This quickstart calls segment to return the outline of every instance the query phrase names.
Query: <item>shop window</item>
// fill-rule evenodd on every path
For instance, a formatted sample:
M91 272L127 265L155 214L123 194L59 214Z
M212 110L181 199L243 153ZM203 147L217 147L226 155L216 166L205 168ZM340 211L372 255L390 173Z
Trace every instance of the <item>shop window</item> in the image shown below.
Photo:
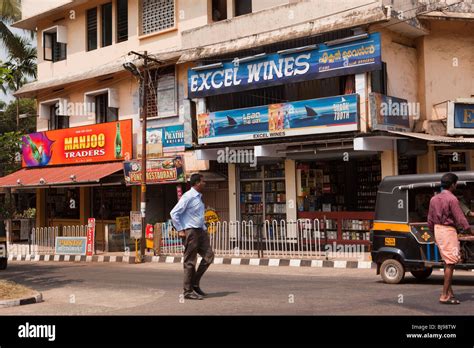
M235 8L235 17L247 14L252 13L252 0L235 0L234 4Z
M67 56L67 32L65 27L61 26L57 26L43 31L43 56L44 60L49 61L55 62L65 60Z
M80 197L79 188L52 188L47 190L47 214L50 219L80 219Z
M102 40L101 42L103 48L112 44L112 3L108 3L101 6L101 33Z
M463 171L467 170L468 166L466 152L459 151L453 150L447 151L437 151L437 172L448 172Z
M175 26L175 0L141 0L141 34L144 35L153 33L176 27Z
M117 0L117 42L121 42L129 40L128 39L128 0Z
M177 91L176 74L176 70L174 65L167 67L159 70L159 75L157 79L157 102L158 116L160 117L177 116Z
M260 226L266 221L280 221L286 219L286 198L285 175L284 163L279 163L260 165L253 167L243 165L239 167L240 179L240 212L242 221L252 221L254 225Z
M377 71L373 71L371 74L371 80L372 92L380 93L386 95L387 95L387 67L386 63L382 62L382 69Z
M87 19L87 51L89 51L97 49L97 8L88 9L86 15Z
M212 0L212 20L215 22L227 19L227 0Z
M131 187L108 186L106 187L94 187L92 191L92 196L93 208L92 206L93 217L97 219L110 220L114 220L118 217L125 216L129 216L132 202Z

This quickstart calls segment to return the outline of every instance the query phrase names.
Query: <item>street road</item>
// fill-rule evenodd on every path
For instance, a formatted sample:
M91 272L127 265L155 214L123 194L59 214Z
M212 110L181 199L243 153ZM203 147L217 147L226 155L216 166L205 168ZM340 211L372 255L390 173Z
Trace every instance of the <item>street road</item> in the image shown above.
M373 269L342 269L212 265L203 279L201 287L211 295L203 301L183 301L181 297L182 277L182 264L143 264L139 265L86 263L40 263L10 262L7 270L0 272L1 279L12 280L42 292L44 303L0 309L0 315L115 315L168 315L172 314L267 315L358 315L362 314L385 315L417 315L440 314L453 315L474 313L474 272L455 271L454 291L462 303L457 306L441 305L438 301L443 279L441 271L434 271L430 279L422 283L418 282L408 273L404 284L396 285L383 284Z

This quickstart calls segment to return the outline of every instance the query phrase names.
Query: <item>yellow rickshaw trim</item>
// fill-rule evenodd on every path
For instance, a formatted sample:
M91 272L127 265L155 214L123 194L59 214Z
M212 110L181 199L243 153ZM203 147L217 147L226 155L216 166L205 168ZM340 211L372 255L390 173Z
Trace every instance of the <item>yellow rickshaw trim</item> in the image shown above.
M393 232L410 232L411 228L408 224L404 223L390 223L378 222L374 222L373 226L373 230L382 231L389 230Z

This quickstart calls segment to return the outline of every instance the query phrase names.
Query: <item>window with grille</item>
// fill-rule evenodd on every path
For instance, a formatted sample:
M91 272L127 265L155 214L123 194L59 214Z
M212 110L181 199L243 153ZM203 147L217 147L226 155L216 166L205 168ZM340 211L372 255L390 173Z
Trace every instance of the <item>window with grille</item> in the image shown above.
M87 51L89 51L97 49L97 8L93 8L88 10L87 11L87 15L86 13L87 19Z
M159 75L157 81L157 90L158 116L161 117L175 116L177 113L177 104L176 75L175 66L173 65L159 70Z
M142 12L141 29L142 35L144 35L160 31L171 28L175 27L175 0L142 0Z
M117 42L122 42L128 40L128 0L117 0Z

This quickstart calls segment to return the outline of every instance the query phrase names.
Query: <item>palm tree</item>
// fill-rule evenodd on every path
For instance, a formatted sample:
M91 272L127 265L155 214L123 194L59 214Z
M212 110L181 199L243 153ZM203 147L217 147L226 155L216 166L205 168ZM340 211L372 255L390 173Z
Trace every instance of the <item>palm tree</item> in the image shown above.
M28 40L18 35L13 34L13 38L19 43L20 47L17 54L10 52L9 61L5 63L0 67L10 72L4 79L4 81L0 88L5 94L8 91L16 91L21 88L24 84L28 82L28 77L36 78L37 73L36 54L36 48L31 45ZM17 97L17 127L19 127L19 101Z
M22 43L18 41L17 36L13 34L8 25L20 19L21 19L21 13L20 0L0 0L0 40L10 53L19 56L23 54L22 49Z

